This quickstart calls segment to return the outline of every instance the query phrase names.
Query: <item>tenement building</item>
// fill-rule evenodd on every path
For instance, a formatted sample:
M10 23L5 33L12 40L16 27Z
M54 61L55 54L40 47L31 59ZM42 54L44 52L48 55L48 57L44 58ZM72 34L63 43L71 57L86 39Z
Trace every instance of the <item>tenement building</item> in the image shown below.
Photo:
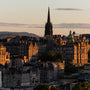
M0 43L0 64L5 65L6 62L7 64L10 63L10 53L6 51L6 47L4 46Z
M32 60L36 60L38 56L38 49L39 51L38 46L36 42L29 41L31 42L27 41L20 41L20 56L25 57L23 56L27 56L27 58L29 61Z
M62 74L63 73L64 73L65 62L63 61L61 62L48 62L44 63L46 62L41 63L40 72L40 82L43 83L49 83L53 81L58 79L58 75Z
M67 63L70 63L74 65L83 65L88 63L88 52L90 48L89 41L89 40L84 37L79 36L75 37L77 36L73 36L72 32L70 30L70 33L67 38L66 36L66 39L63 39L63 37L59 37L56 41L56 45L53 49L55 52L59 54L59 53L63 54Z
M83 65L87 63L88 63L88 52L90 44L89 46L89 40L84 37L78 37L76 40L75 38L72 34L70 30L70 33L68 37L67 38L67 42L65 46L63 46L63 53L66 59L66 60L70 62L71 60L71 63L75 65L75 64L79 65Z
M5 46L7 50L10 54L10 59L12 60L14 56L16 57L17 56L21 57L21 59L25 57L27 57L25 58L29 60L28 61L37 59L38 55L38 50L39 50L38 45L37 41L38 43L38 38L34 37L23 36L19 37L21 36L16 36L15 38L11 38L7 43L7 40L1 40L0 42Z

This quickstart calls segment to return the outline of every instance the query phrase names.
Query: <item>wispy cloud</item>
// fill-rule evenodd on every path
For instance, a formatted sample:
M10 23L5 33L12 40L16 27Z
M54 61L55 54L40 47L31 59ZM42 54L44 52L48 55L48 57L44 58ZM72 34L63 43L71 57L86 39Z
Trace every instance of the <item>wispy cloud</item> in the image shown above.
M32 24L28 25L28 28L44 28L44 25L42 24Z
M90 29L90 24L82 23L64 23L60 24L54 24L54 28L69 28L76 29L74 28L78 29L76 28L85 29Z
M0 26L7 27L21 27L25 28L23 27L30 28L44 28L44 25L38 24L24 24L16 23L12 23L0 22Z
M4 26L15 27L20 27L25 26L23 27L28 26L28 24L24 24L14 23L10 23L0 22L0 26Z
M84 9L74 8L57 8L54 10L64 10L69 11L67 10L72 11L82 11Z
M63 23L59 24L53 24L53 27L56 28L64 28L71 29L69 28L74 29L78 29L76 28L81 29L90 29L90 24L84 23ZM41 24L32 24L27 27L29 28L45 28L45 25Z
M63 23L59 24L53 24L53 27L56 28L66 28L71 29L69 28L74 29L78 29L76 28L85 29L90 29L90 24L86 23ZM12 23L8 23L0 22L0 27L10 27L17 28L15 27L20 28L43 28L44 29L45 28L45 24L24 24Z
M90 24L82 23L62 23L60 24L53 24L53 27L56 28L64 28L71 29L69 28L74 29L90 29ZM33 25L29 25L28 28L45 28L45 25L41 24L31 24Z

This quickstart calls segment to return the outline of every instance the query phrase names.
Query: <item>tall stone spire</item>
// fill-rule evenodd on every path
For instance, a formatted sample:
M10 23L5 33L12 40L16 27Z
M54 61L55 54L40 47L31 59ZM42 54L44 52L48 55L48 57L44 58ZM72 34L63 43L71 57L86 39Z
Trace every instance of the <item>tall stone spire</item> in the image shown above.
M48 36L46 35L51 36L53 35L52 24L50 20L50 8L48 6L48 13L47 22L45 26L45 36Z
M48 18L47 22L50 22L50 8L48 6Z

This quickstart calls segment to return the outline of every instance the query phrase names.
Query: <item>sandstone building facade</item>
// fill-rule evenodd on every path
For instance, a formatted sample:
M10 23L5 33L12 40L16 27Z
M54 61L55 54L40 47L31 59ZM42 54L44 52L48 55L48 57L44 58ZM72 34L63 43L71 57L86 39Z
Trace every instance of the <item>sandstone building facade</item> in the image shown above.
M88 52L90 48L89 40L84 37L79 36L75 37L77 36L73 36L73 34L71 32L70 30L70 35L69 33L68 38L67 36L65 41L62 37L58 38L58 40L56 42L56 48L55 46L53 50L57 53L59 53L63 54L67 63L70 63L74 65L80 65L80 66L88 63ZM64 44L62 43L65 42Z
M32 60L36 60L38 56L38 52L39 48L36 42L29 41L31 42L27 41L20 41L20 56L25 57L23 56L27 56L27 58L29 61Z
M0 64L5 65L6 62L7 64L10 63L10 53L6 51L6 47L4 46L0 43Z

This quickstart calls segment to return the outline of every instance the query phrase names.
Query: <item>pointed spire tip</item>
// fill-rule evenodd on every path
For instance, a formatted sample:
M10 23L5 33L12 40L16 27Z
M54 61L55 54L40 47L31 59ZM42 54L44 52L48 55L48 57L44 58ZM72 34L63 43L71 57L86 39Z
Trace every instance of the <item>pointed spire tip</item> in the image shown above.
M48 6L48 22L50 22L50 8Z

